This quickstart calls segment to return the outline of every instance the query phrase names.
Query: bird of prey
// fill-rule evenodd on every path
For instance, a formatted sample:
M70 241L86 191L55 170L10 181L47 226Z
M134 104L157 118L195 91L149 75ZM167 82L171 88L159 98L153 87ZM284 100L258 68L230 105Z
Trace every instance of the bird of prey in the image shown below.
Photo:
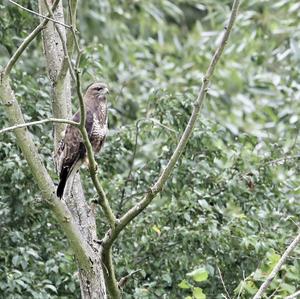
M109 92L107 85L104 83L96 83L90 84L84 96L84 101L86 113L86 123L85 125L94 153L99 152L104 143L108 128L107 107L107 99L106 97ZM64 136L59 145L56 155L56 164L60 179L57 189L57 196L62 199L65 187L68 179L75 174L83 163L88 161L87 156L86 149L83 143L81 134L78 128L71 125L67 125ZM77 111L71 119L76 122L80 122L80 111Z

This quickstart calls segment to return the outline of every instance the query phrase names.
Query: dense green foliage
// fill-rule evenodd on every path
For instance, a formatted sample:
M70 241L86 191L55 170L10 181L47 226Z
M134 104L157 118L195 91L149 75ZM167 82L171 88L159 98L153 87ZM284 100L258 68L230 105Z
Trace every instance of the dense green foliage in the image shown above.
M124 289L124 298L206 298L221 298L225 291L222 285L218 269L232 298L251 298L297 232L299 220L299 162L300 33L299 29L300 5L297 0L263 1L242 1L241 10L230 40L209 90L209 95L192 138L166 187L146 211L135 220L121 235L114 249L115 264L118 278L140 268ZM124 1L108 0L104 1L80 1L79 28L85 51L82 63L84 86L95 80L106 80L113 91L110 100L110 135L98 160L102 183L116 213L121 214L138 201L158 175L170 156L186 124L201 83L202 76L207 67L229 14L231 1L205 0L201 1L187 0ZM13 133L0 136L0 239L0 297L13 298L79 298L75 264L63 234L41 200L29 170L15 142ZM40 119L51 115L50 85L47 75L40 38L33 42L13 72L13 84L27 121ZM5 3L0 5L0 63L4 64L20 42L34 27L33 16ZM300 266L297 249L266 293L273 298L283 298L299 289ZM35 140L49 170L55 179L51 155L53 149L51 125L31 127ZM87 171L83 169L82 174L88 199L92 200L95 192ZM99 209L99 237L105 230L105 220ZM35 1L19 1L31 9L37 10ZM1 128L8 125L0 107ZM74 110L79 104L74 96Z

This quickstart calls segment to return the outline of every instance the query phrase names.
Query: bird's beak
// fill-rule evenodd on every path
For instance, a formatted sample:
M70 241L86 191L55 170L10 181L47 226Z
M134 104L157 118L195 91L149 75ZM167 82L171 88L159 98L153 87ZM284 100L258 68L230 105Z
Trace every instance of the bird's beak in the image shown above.
M104 92L103 90L104 94L109 94L109 89L108 88L104 88Z

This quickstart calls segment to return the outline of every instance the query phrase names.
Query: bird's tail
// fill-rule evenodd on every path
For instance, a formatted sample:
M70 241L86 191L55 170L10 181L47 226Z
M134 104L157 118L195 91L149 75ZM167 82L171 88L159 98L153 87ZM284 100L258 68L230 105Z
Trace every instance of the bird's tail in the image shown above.
M69 167L65 167L67 168L63 168L60 174L60 180L57 188L57 192L56 192L58 197L61 198L62 198L64 191L67 180L68 179L70 170Z
M57 188L57 192L56 192L58 197L61 198L63 197L64 192L66 184L70 177L74 177L74 176L77 172L82 164L82 159L79 159L75 161L71 167L66 167L61 170L60 176L60 180Z
M80 143L79 148L79 155L71 165L72 166L67 166L62 168L60 174L60 180L57 188L57 192L56 193L59 198L62 198L63 196L66 185L67 182L69 178L74 176L76 174L83 162L83 160L85 156L85 147L83 143Z

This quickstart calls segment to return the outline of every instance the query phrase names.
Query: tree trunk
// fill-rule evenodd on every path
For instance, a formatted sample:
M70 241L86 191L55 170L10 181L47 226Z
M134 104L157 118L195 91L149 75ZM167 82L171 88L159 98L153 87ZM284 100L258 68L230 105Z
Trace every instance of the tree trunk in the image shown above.
M78 261L78 266L81 294L82 299L103 299L107 298L100 253L100 246L97 242L96 221L95 216L85 199L79 174L77 174L72 181L67 183L64 199L67 205L76 222L80 228L82 234L89 245L92 253L90 257L92 271L85 272ZM48 72L52 85L52 103L53 117L58 118L70 118L71 114L71 82L66 59L63 49L62 42L57 32L53 22L49 22L43 32L43 37L44 51L47 63ZM58 143L62 137L65 126L62 124L55 124L54 129L54 148L56 149ZM54 14L55 18L59 21L64 23L64 16L62 3L60 2ZM47 15L47 8L43 0L39 0L40 11L43 15ZM66 43L67 37L65 27L59 25ZM52 3L52 0L47 0L50 7ZM69 49L69 55L72 51Z

